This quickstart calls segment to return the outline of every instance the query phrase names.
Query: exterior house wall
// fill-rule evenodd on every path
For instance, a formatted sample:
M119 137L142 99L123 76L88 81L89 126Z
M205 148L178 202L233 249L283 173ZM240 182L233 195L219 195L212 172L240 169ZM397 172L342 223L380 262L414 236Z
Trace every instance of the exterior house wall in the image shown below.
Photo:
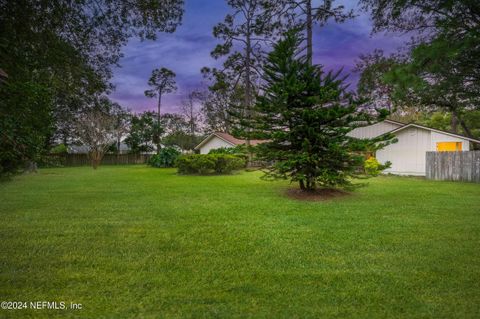
M410 175L425 176L426 168L426 151L436 151L436 142L462 142L462 150L469 150L469 141L463 139L417 127L410 127L394 133L399 142L389 145L381 150L377 151L376 158L382 163L388 161L392 162L391 168L384 171L388 173L403 175Z
M211 149L215 149L223 147L231 147L235 146L221 139L216 136L214 136L204 144L199 148L200 154L208 154L208 153Z
M369 138L373 138L398 128L403 125L399 124L385 121L368 126L356 128L347 134L348 136L362 139Z

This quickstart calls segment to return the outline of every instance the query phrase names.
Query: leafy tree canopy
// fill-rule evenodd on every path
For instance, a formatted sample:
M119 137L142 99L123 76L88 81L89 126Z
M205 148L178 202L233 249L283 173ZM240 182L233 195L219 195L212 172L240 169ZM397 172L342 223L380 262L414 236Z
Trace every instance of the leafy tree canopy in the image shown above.
M391 87L391 97L395 100L410 106L421 106L425 112L437 111L446 112L452 114L452 129L456 131L455 122L459 123L464 134L471 137L475 137L475 128L469 124L468 117L469 113L480 109L480 63L478 58L480 54L480 2L468 0L449 1L431 0L422 1L412 0L395 0L391 1L381 0L363 0L364 8L371 11L374 22L374 31L393 31L412 32L414 39L405 57L397 60L395 65L384 73L381 77L383 84ZM379 60L375 67L379 66L384 62Z
M128 0L124 1L98 0L75 1L65 0L54 1L44 0L5 0L0 2L0 66L8 75L7 81L1 85L0 114L0 128L2 144L2 152L0 161L8 161L7 170L12 171L21 168L26 161L35 161L43 150L47 149L54 138L60 138L67 142L77 114L92 105L98 96L112 88L109 82L112 66L117 65L121 55L121 49L131 36L138 36L143 39L154 39L158 31L173 32L180 22L183 11L183 0L147 1Z

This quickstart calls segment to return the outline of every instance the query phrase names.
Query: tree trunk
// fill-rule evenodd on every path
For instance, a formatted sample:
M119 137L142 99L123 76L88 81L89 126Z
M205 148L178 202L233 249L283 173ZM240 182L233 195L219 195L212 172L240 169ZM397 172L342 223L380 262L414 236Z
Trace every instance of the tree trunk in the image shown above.
M470 138L475 138L468 127L467 126L465 122L459 115L455 107L451 106L450 105L450 109L452 112L452 118L455 117L457 122L459 123L463 130L465 135Z
M120 136L117 136L117 155L120 154L120 144L121 146Z
M195 133L194 108L194 100L193 95L190 95L189 98L190 98L189 103L189 118L190 130L190 134L193 136Z
M92 167L95 171L100 165L101 161L103 157L103 153L97 150L90 152L89 155L91 161Z
M451 129L453 133L458 133L458 122L457 118L453 113L451 116Z
M251 67L251 38L250 21L247 21L246 44L245 75L245 100L246 116L248 120L251 120L251 89L252 91L251 82L251 73L250 75ZM246 144L248 157L247 160L247 167L251 163L252 159L252 155L250 151L250 137L248 133L249 128L247 128Z
M33 161L29 160L28 160L25 165L25 171L29 173L36 173L37 171L37 163Z
M464 120L462 119L458 119L459 122L464 131L465 135L470 138L475 138L468 127L467 126Z
M307 190L310 191L314 191L316 187L316 185L315 181L313 177L308 177L307 180Z
M160 121L161 99L161 92L159 92L158 103L157 121L157 133L156 131L157 139L157 149L156 151L158 155L160 152L161 145L160 144Z
M303 180L299 180L299 185L301 190L304 191L306 190L304 181Z
M312 5L311 0L307 0L306 3L306 18L307 48L307 58L309 65L313 65L313 34L312 30L313 26L312 15Z

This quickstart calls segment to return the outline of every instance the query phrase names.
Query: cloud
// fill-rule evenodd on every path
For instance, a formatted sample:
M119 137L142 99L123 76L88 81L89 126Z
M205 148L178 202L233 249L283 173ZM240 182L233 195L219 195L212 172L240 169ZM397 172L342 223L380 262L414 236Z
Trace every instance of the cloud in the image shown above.
M147 82L153 68L166 67L174 71L177 75L176 79L178 88L177 92L168 95L163 98L162 112L175 112L188 91L198 87L202 84L201 68L205 66L218 66L220 62L215 60L210 56L210 52L218 42L212 35L212 29L215 24L222 21L228 10L224 1L195 0L186 2L186 8L183 23L174 34L159 34L156 41L141 41L133 38L123 50L124 56L120 61L121 67L114 70L114 76L112 81L116 86L116 90L110 95L112 99L135 111L155 110L157 104L155 99L150 99L144 96L143 92L148 89ZM356 18L341 24L330 23L321 28L316 26L314 30L314 62L324 65L326 70L338 70L343 68L345 73L351 73L360 54L368 53L377 48L383 49L387 54L396 50L406 39L398 35L386 34L371 35L371 22L368 15L364 12L360 12ZM357 2L345 0L337 2L348 8L358 9ZM351 83L350 89L354 89L358 80L358 74L351 74L347 81Z

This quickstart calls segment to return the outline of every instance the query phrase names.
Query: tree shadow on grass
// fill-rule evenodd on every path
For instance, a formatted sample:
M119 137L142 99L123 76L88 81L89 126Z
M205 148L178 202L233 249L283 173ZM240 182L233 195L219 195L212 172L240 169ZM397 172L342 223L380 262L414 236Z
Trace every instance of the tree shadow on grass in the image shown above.
M288 188L284 193L286 197L297 200L302 201L325 201L344 197L348 197L352 195L352 193L342 190L336 189L320 188L313 191L303 191L297 188Z

